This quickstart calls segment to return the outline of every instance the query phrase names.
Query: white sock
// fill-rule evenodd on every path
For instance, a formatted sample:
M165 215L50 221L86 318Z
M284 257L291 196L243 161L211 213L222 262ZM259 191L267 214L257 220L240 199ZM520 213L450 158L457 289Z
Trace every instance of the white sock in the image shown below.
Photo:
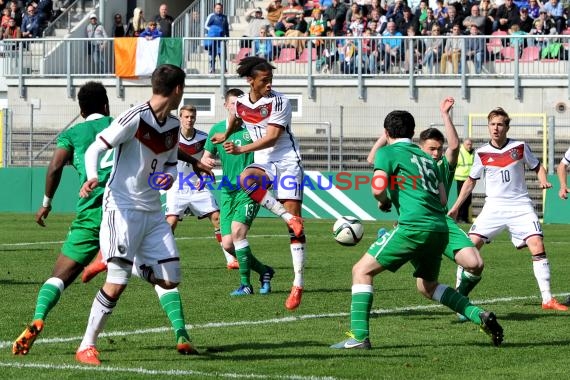
M455 288L457 289L459 286L461 282L462 273L464 269L463 268L463 267L458 265L457 267L456 276L456 284Z
M286 211L286 210L281 202L274 198L270 191L267 191L259 204L274 214L283 218L287 222L294 216Z
M537 260L533 260L533 268L534 274L538 284L541 294L543 303L549 302L552 298L550 287L550 273L549 262L547 258Z
M99 334L103 330L107 320L116 305L116 301L111 301L100 289L93 302L86 330L82 341L79 347L78 351L84 350L89 346L95 346Z
M290 247L294 272L294 279L293 284L294 286L303 287L304 285L304 275L303 277L305 258L305 249L306 243L291 243Z
M232 263L236 258L224 249L222 245L222 250L228 264Z

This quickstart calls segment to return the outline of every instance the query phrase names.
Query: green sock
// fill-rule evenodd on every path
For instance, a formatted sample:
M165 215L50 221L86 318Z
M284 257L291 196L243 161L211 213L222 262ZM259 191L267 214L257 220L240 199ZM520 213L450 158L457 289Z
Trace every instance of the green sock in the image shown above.
M239 269L240 281L241 285L249 286L251 285L250 278L251 273L250 264L252 255L249 245L245 246L245 247L235 250L236 256L239 263Z
M159 294L159 300L162 308L165 312L175 332L175 338L178 342L179 337L183 336L189 340L189 337L185 327L185 321L182 306L180 295L178 289L166 290L156 286L155 289L158 288L161 290L156 289Z
M464 269L461 274L460 284L457 288L457 292L466 297L469 296L468 295L480 281L481 277L465 271Z
M370 285L353 285L353 289L351 305L351 331L357 340L361 341L369 337L369 315L371 308L373 299L372 286ZM356 290L355 287L359 287Z
M59 300L64 287L63 280L54 277L49 279L43 284L38 293L35 311L33 319L35 320L37 319L44 320L51 309L56 305Z
M480 308L471 304L468 298L460 294L456 291L444 285L438 285L438 289L434 293L434 300L435 300L448 307L456 312L461 314L465 316L474 323L479 325L481 324L481 320L478 314L484 311ZM445 287L445 289L441 295L440 299L437 299L436 293L441 293L441 287Z

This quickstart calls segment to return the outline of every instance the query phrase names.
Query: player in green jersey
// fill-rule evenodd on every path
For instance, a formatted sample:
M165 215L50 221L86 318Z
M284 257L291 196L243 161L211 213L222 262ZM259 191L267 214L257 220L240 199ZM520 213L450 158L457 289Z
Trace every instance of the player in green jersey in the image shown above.
M221 161L222 169L220 220L223 247L226 251L235 253L239 262L240 286L229 294L236 296L253 294L253 288L250 281L251 269L260 275L260 294L267 294L271 292L271 286L270 282L274 274L273 268L263 264L252 253L247 237L249 229L259 210L259 204L252 200L240 187L238 179L244 168L253 163L253 153L247 153L239 155L233 155L228 153L218 145L211 142L211 137L217 133L225 133L227 126L227 119L212 126L206 141L203 159L205 165L212 165L213 158L217 155ZM239 147L253 142L246 128L239 128L226 139ZM235 107L235 100L244 92L238 89L231 89L226 92L224 106L229 114Z
M446 132L448 147L443 154L444 135L437 128L428 128L420 134L419 144L422 150L431 156L436 162L447 195L452 185L460 147L458 135L450 115L450 111L456 101L451 97L447 97L440 103L440 110ZM443 255L458 264L457 283L457 291L466 297L474 287L479 283L484 266L483 261L478 251L467 235L454 221L451 217L447 216L446 220L449 228L449 242ZM381 137L370 152L368 160L371 161L378 149L386 144L386 139ZM459 315L460 321L467 321L466 317Z
M51 277L41 287L38 294L33 321L15 341L12 348L13 355L27 355L38 334L42 331L45 319L50 311L57 303L64 289L70 285L99 251L99 232L102 215L101 208L104 189L112 168L111 150L110 153L102 157L99 164L99 186L95 188L90 198L79 198L76 207L76 216L70 227L68 235L54 266ZM84 183L86 179L84 160L84 153L94 140L97 134L110 125L112 119L109 115L109 106L106 91L102 84L97 82L88 82L82 86L77 95L82 117L86 120L66 130L58 136L56 149L47 170L44 200L36 215L35 220L40 226L45 227L45 221L51 210L51 201L58 188L64 167L69 161L79 173L79 183Z
M369 316L373 298L373 278L385 270L394 272L409 261L414 267L418 290L426 297L438 302L467 317L473 322L480 325L492 338L493 344L500 345L503 339L503 329L497 322L495 314L484 310L470 303L468 299L449 287L438 282L442 254L448 243L449 232L444 205L448 202L435 161L411 141L414 133L415 123L413 116L406 111L393 111L386 116L384 123L385 134L389 145L378 150L374 163L374 177L372 183L372 191L381 211L389 211L393 203L398 213L398 225L391 231L378 238L352 269L353 278L351 312L351 330L347 339L330 347L337 349L370 349L369 330ZM378 184L389 183L393 179L398 179L398 186L384 186Z

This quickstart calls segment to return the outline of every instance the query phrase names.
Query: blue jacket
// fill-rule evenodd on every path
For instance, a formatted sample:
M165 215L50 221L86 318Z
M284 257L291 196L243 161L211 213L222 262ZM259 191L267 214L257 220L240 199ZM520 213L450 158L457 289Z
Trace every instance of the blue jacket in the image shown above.
M229 26L228 19L226 15L222 14L211 13L207 18L205 24L205 28L208 36L215 37L229 37ZM210 28L213 26L217 26L221 31L221 35L212 35L210 32Z

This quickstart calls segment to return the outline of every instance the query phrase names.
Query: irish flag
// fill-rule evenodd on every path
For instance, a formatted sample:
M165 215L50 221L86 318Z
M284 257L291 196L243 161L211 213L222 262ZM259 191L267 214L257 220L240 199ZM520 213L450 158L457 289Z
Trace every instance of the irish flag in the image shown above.
M156 38L152 40L148 40L140 37L124 37L122 38L115 38L114 43L115 65L115 74L119 77L129 77L150 76L156 67L162 64L172 64L182 68L183 60L183 43L181 38Z

